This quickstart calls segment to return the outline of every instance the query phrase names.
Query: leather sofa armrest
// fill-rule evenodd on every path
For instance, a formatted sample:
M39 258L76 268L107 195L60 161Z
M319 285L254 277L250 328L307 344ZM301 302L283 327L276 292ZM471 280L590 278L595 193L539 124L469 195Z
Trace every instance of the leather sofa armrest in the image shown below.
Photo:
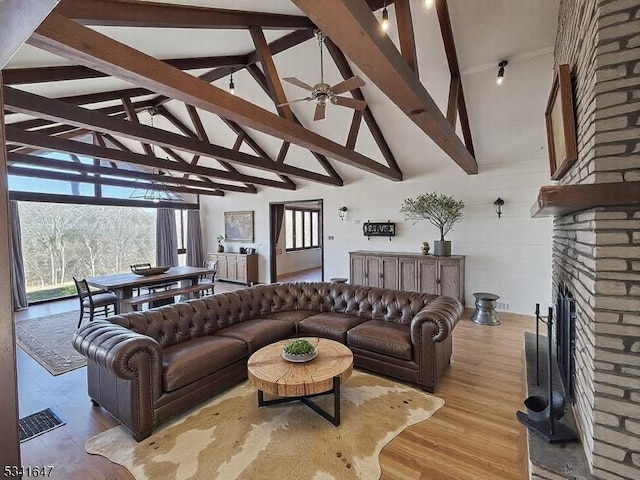
M148 336L140 334L121 326L105 320L94 320L80 329L74 334L73 345L76 350L90 360L98 364L117 377L127 380L131 380L141 372L148 371L151 377L148 381L153 390L153 398L157 399L162 391L162 348L156 340Z
M434 342L440 342L446 339L457 323L463 311L463 307L460 302L450 297L440 296L428 304L413 317L411 324L411 340L413 344L420 344L420 336L422 332L422 325L426 322L433 323L436 327L435 332L431 339Z

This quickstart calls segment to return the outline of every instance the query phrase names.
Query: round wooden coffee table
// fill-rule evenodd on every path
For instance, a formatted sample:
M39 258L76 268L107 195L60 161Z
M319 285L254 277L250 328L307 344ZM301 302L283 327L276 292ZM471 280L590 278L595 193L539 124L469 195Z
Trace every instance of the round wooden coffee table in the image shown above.
M248 360L248 376L250 380L258 390L258 407L274 405L297 400L301 401L336 426L340 425L340 382L349 379L353 369L353 354L347 347L336 341L325 339L319 339L317 344L318 354L315 359L302 363L289 362L282 357L283 348L292 340L284 340L266 346L255 352ZM334 415L331 415L313 402L310 398L333 393L334 399ZM264 393L285 398L270 400L264 400ZM316 338L308 338L312 345L316 343Z

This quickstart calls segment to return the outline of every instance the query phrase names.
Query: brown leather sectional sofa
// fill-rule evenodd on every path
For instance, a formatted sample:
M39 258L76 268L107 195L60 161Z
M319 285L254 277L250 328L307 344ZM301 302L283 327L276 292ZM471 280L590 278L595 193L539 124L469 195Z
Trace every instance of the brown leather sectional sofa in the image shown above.
M160 422L247 378L247 358L259 348L275 341L297 336L317 336L337 340L349 346L353 353L355 366L414 383L432 392L449 364L452 348L452 331L464 310L459 302L448 297L331 283L290 283L260 285L230 293L222 293L141 312L134 312L91 322L75 334L73 344L76 350L88 358L88 393L92 400L106 409L128 429L137 441L145 439Z

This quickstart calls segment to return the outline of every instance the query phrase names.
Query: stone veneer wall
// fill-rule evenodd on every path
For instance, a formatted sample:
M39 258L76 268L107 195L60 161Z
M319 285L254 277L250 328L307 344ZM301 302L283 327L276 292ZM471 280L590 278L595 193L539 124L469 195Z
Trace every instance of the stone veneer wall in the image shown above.
M597 208L558 218L554 221L554 290L560 280L566 282L576 297L577 322L576 343L576 400L575 411L587 457L595 476L608 480L640 480L640 210L628 208ZM579 159L559 183L566 184L640 181L640 0L561 0L555 55L556 64L566 63L571 66L577 128Z

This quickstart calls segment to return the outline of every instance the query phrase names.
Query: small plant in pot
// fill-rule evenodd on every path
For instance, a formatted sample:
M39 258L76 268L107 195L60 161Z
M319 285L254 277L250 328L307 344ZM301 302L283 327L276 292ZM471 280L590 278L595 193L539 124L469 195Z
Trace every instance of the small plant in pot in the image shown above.
M225 238L221 235L219 235L216 237L217 243L218 241L217 251L220 253L224 252L224 247L221 242Z
M452 196L434 193L421 194L414 199L405 199L402 205L400 212L404 214L406 220L413 220L415 225L416 221L427 220L439 229L440 233L440 240L434 242L434 255L441 256L451 256L451 242L445 240L445 236L452 228L457 223L463 219L462 211L465 205L464 200L457 200Z
M286 344L286 345L283 349L283 358L293 362L304 362L313 359L317 354L316 346L314 345L306 339L295 339Z

